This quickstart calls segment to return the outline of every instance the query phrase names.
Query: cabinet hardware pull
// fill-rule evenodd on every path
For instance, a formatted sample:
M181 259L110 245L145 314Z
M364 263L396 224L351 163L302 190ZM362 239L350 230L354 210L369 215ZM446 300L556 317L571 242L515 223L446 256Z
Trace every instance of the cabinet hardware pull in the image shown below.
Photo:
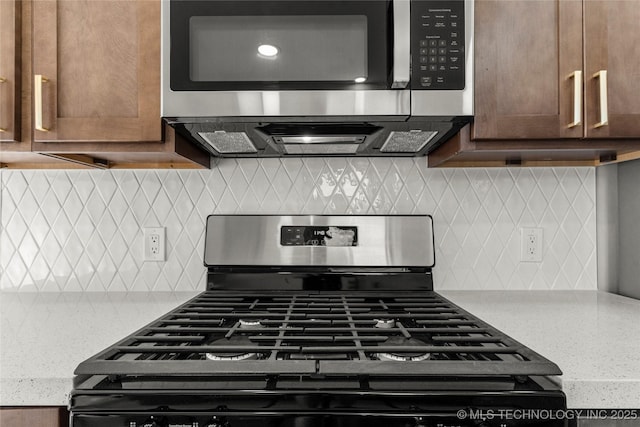
M108 160L96 158L87 155L77 154L68 154L46 153L41 153L41 155L52 158L78 164L84 166L92 167L99 169L106 169L110 167L110 164Z
M582 71L576 70L568 76L569 79L573 78L574 82L574 87L573 118L573 122L569 123L567 128L571 128L580 125L582 116Z
M607 92L607 70L601 70L593 75L593 78L599 79L600 121L593 126L596 128L608 125L608 115Z
M7 129L5 128L0 127L0 133L7 132ZM7 80L3 77L0 77L0 83L5 83L6 81Z
M42 84L49 81L41 75L37 74L36 73L34 81L34 96L35 112L34 110L35 129L39 131L49 131L49 129L43 127L43 103Z

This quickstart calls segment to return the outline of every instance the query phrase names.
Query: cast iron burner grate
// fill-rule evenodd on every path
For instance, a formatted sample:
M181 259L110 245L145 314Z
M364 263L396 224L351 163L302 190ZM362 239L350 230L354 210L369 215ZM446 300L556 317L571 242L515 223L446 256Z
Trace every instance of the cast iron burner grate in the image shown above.
M103 374L112 375L213 375L266 374L346 376L371 374L408 377L453 375L494 376L558 375L562 373L556 365L434 292L408 293L395 292L355 293L271 292L266 294L206 291L130 336L79 365L75 373L79 375ZM228 361L224 355L234 355Z

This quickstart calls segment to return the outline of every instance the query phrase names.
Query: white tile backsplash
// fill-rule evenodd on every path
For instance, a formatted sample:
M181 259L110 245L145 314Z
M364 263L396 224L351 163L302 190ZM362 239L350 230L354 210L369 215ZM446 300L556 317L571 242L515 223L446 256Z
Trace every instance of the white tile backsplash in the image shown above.
M428 169L424 158L313 158L295 159L219 159L210 171L182 170L30 171L0 170L0 289L28 291L179 290L205 289L205 270L202 263L205 217L212 213L401 214L428 213L434 216L436 243L436 267L434 273L436 289L597 289L596 268L595 168ZM165 263L142 262L142 227L166 226L167 259ZM543 263L520 263L520 227L543 227Z

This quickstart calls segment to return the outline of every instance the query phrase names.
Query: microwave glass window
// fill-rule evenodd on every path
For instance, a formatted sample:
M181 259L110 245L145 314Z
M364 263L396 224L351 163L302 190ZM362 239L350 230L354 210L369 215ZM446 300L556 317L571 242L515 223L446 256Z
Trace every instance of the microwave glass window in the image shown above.
M285 15L279 16L192 16L189 20L189 45L190 79L195 82L254 82L258 81L289 82L301 81L314 82L362 82L366 81L368 66L367 50L368 33L366 15Z

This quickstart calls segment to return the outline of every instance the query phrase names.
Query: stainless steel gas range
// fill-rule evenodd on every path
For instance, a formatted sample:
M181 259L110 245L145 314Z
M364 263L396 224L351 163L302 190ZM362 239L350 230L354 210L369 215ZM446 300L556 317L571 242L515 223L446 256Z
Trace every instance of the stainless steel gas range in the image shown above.
M569 423L558 416L566 409L565 397L553 377L561 374L559 367L433 291L432 270L435 264L433 224L431 216L211 216L207 218L204 259L208 271L206 291L79 365L70 399L71 427L279 427L352 426L455 427L565 426Z

